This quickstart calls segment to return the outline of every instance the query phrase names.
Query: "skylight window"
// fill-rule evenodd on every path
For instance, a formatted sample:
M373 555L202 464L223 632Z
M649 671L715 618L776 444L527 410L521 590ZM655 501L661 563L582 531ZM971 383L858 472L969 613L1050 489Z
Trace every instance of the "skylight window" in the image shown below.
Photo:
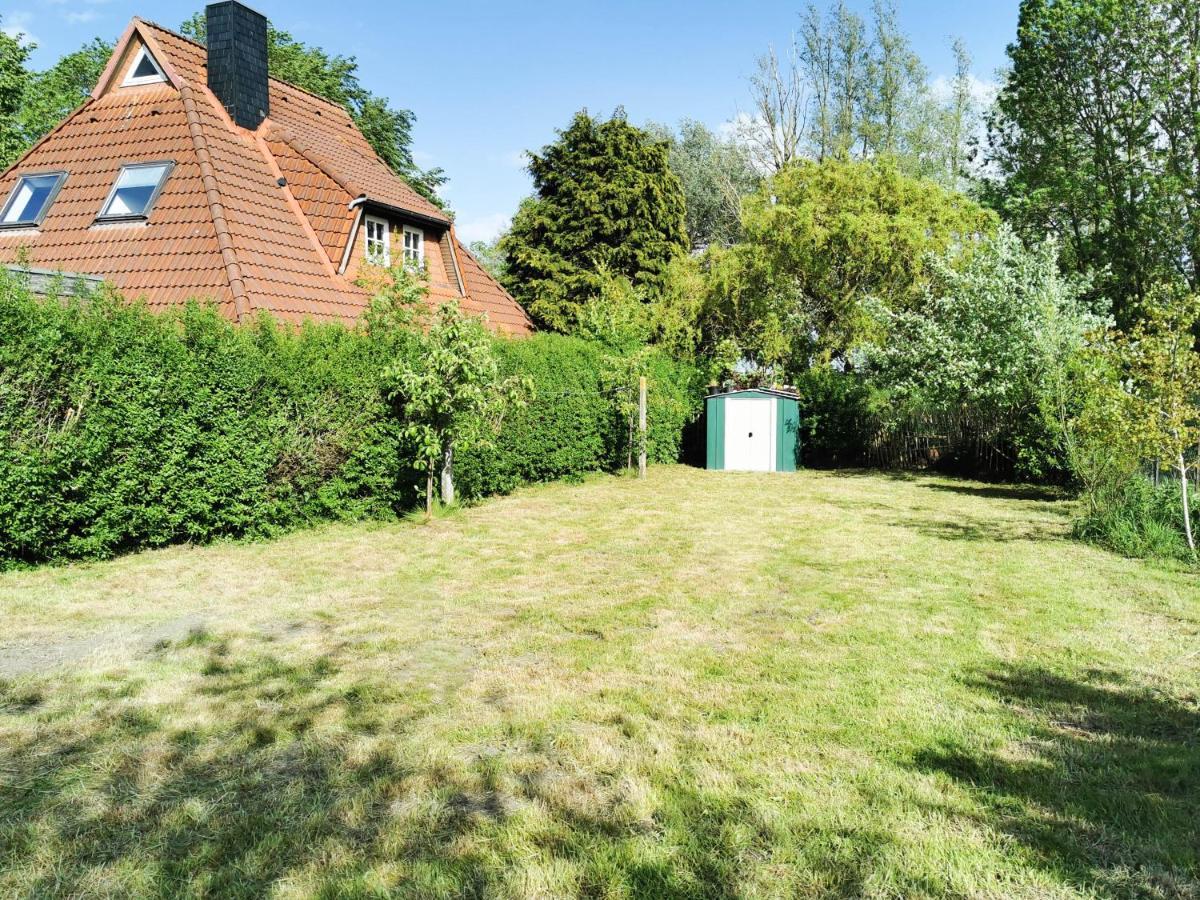
M143 219L148 216L161 189L174 164L173 162L126 165L122 167L114 185L98 216L99 220L120 220Z
M35 226L39 225L45 216L66 176L66 172L54 172L27 175L21 176L0 213L0 225L8 227Z
M167 78L152 55L145 46L142 46L135 57L121 86L130 86L166 82Z

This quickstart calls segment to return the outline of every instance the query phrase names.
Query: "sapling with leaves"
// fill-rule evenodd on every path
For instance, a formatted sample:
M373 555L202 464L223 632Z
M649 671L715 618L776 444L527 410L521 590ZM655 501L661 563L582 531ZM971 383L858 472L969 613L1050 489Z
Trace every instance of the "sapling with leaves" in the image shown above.
M1142 317L1129 333L1112 332L1108 342L1124 379L1115 387L1118 415L1113 421L1114 439L1126 441L1147 457L1175 470L1178 474L1184 533L1193 557L1196 553L1196 541L1192 530L1188 475L1200 462L1200 355L1196 348L1196 334L1200 321L1200 295L1169 287L1160 287L1152 293L1142 309Z
M453 467L456 452L489 444L499 432L506 411L526 404L533 389L527 377L502 377L489 333L480 319L464 315L455 301L439 306L425 330L417 335L418 353L404 355L386 373L390 399L396 404L403 421L405 435L414 444L416 461L426 474L426 514L432 514L435 473L440 469L442 503L454 504L455 496Z

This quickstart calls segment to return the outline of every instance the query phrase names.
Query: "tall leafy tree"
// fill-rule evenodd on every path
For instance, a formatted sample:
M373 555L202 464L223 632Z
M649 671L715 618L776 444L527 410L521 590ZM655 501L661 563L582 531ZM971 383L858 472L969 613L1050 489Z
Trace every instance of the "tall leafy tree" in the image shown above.
M113 49L112 45L96 37L78 50L63 57L51 68L43 72L32 74L27 83L19 119L27 142L32 144L48 133L87 98L99 79Z
M990 157L1002 176L992 191L993 202L1027 234L1051 232L1060 237L1067 267L1097 273L1096 286L1110 299L1119 323L1127 327L1137 318L1139 303L1160 280L1184 280L1195 290L1200 284L1200 54L1200 4L1178 0L1022 0L1017 40L1008 50L1012 65L990 121Z
M416 163L411 152L412 132L416 117L411 110L392 108L387 99L373 94L361 84L358 75L358 62L353 56L331 55L321 48L303 43L285 31L268 26L268 64L271 75L318 95L345 108L381 159L398 175L404 178L421 194L438 205L443 205L436 192L447 180L440 168L422 170ZM203 43L206 38L206 21L203 13L196 13L180 27L184 34Z
M693 249L702 249L713 244L730 245L740 238L740 215L742 199L757 188L761 180L745 147L733 140L722 138L700 122L687 119L681 121L677 134L668 126L649 124L646 129L655 139L668 141L670 145L669 164L682 185L686 204L686 224L689 240Z
M26 85L30 76L26 66L32 48L0 30L0 168L7 168L23 151L27 144L20 122L20 117Z
M927 282L929 257L995 229L995 216L963 195L926 180L904 176L891 160L865 162L831 158L822 162L804 161L782 171L746 202L743 220L744 241L728 250L711 252L706 262L709 275L705 327L710 346L727 337L738 340L747 355L767 366L783 363L788 354L804 360L814 351L826 357L841 357L872 333L873 320L867 301L892 309L907 309L918 301Z
M500 246L509 261L504 284L542 323L557 330L571 330L585 301L598 293L601 272L626 278L651 301L664 285L670 261L688 248L684 195L679 180L669 167L670 146L629 123L621 110L606 121L579 111L557 140L530 156L529 170L534 182L534 195L523 202Z

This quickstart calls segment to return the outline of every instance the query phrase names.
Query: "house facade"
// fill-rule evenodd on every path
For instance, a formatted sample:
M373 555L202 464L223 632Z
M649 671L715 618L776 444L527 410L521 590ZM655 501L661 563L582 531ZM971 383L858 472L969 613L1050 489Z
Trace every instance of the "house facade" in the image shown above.
M0 263L105 278L129 297L143 297L151 308L165 308L192 298L213 300L227 317L241 321L264 309L282 321L356 321L368 305L369 293L355 282L367 263L404 263L427 272L432 303L456 299L468 313L485 315L493 330L518 336L533 330L527 314L458 241L450 218L388 169L342 107L267 75L267 22L263 16L232 0L207 7L207 47L136 17L126 29L90 98L0 177Z

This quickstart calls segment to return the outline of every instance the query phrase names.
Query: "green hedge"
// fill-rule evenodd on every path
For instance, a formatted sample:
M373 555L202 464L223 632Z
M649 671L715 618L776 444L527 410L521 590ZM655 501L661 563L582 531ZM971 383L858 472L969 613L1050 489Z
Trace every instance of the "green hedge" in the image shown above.
M103 294L84 302L34 299L17 280L0 273L0 567L54 560L104 557L142 547L273 533L315 521L396 515L416 505L418 478L405 451L402 430L380 388L382 369L400 353L412 352L405 335L330 325L283 329L266 320L236 328L211 309L193 304L163 315ZM611 470L620 464L626 436L602 382L603 352L588 342L556 335L539 335L523 341L496 340L505 371L529 375L537 392L532 404L508 417L494 447L460 456L456 475L465 497L482 497L524 484ZM650 455L655 462L675 459L684 422L696 411L695 375L691 367L654 354L650 362Z

